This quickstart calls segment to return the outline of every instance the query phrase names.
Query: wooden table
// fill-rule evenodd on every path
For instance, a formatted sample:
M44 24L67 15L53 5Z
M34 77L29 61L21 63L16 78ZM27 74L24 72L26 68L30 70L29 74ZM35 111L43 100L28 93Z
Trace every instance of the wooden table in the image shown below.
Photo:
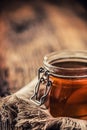
M68 3L63 3L37 2L22 2L14 1L14 2L2 4L2 7L0 15L0 56L2 60L0 62L0 68L4 71L5 67L8 71L9 78L5 76L6 80L8 78L8 82L10 83L11 92L15 92L27 84L37 75L37 71L40 66L42 66L43 62L43 57L47 54L54 51L75 50L86 50L87 48L87 14L86 10L82 6L77 3L73 2L74 3L66 2Z

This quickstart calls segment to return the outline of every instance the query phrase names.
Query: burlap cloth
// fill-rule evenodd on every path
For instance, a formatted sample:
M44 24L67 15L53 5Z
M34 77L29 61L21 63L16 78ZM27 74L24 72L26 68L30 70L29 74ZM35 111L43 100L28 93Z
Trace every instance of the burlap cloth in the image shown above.
M49 113L47 110L43 110L42 108L37 106L30 101L29 99L33 91L33 85L35 85L36 81L36 79L29 84L16 93L12 95L0 100L0 116L1 126L0 126L2 129L0 130L3 130L7 127L5 130L87 130L87 121L85 120L76 119L67 117L63 117L53 118Z

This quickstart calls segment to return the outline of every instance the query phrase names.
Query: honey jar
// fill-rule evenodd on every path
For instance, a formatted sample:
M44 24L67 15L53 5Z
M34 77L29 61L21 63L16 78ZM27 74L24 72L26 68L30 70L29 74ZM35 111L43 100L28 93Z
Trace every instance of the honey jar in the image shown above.
M71 117L76 118L87 119L87 51L65 51L63 52L56 52L49 54L44 57L43 63L43 67L41 67L38 71L38 83L36 84L35 91L34 95L30 98L38 105L46 104L45 105L48 110L53 117L61 117L59 116L66 117Z

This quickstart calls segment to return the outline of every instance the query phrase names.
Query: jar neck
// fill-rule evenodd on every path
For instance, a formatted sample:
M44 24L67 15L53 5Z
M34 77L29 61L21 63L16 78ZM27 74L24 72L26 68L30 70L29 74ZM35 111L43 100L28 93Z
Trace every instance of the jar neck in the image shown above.
M49 71L52 75L64 78L82 78L87 77L87 52L81 52L83 51L78 52L72 51L67 51L65 52L60 53L58 52L52 53L44 57L44 65L45 69Z

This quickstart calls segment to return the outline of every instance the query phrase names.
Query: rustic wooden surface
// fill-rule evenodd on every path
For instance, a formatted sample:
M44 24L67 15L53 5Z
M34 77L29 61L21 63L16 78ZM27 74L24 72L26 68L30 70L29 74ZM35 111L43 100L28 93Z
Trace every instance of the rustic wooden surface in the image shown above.
M13 1L9 3L5 1L6 2L1 2L0 19L0 69L2 74L1 77L4 77L4 80L9 82L5 85L9 84L12 93L15 92L28 83L35 77L37 73L37 69L43 64L43 57L47 54L54 51L64 51L65 49L70 50L86 50L87 48L87 13L85 8L81 5L75 1L68 2L66 1L65 3L61 2L45 2L47 1L42 2L37 0L33 2L20 1L13 0ZM3 86L2 83L0 86ZM6 91L6 89L3 90Z

